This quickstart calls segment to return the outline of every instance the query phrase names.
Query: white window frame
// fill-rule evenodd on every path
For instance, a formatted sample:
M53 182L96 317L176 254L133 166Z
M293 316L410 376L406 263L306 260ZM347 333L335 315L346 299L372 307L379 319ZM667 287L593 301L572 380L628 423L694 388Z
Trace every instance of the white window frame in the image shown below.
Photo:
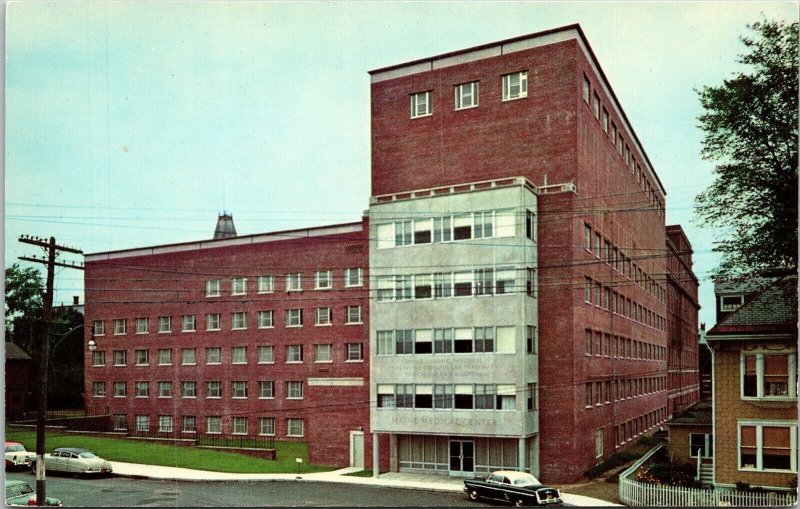
M134 352L134 360L136 366L149 366L149 349L135 349ZM144 353L143 354L144 362L140 361L140 354Z
M102 398L106 396L106 383L103 381L92 381L92 393L93 397L98 398Z
M274 381L261 380L263 381L259 381L259 394L258 399L275 399L275 385ZM265 389L269 388L269 390Z
M333 288L333 274L331 270L323 270L315 272L315 290L328 290Z
M274 364L274 346L270 345L259 345L258 348L258 359L257 364ZM262 355L262 352L271 352L268 356L266 354ZM268 360L262 360L262 357L266 357Z
M798 471L798 422L789 420L743 420L737 420L737 447L736 451L737 459L737 467L739 471L752 471L782 473L791 473L796 474ZM790 428L790 470L776 469L767 469L763 468L763 426L770 427L786 427ZM746 467L741 464L741 429L743 426L750 427L756 427L756 467Z
M292 309L286 309L286 327L288 328L303 327L302 318L302 308L296 308Z
M171 333L172 331L171 324L172 326L171 316L158 316L158 333ZM166 327L163 326L166 325Z
M302 345L286 345L286 364L292 364L296 363L298 364L303 362L303 351Z
M221 434L222 424L222 420L220 416L208 416L206 420L206 434Z
M258 276L258 288L257 293L263 294L264 293L274 293L274 276L270 275L266 275L264 276Z
M136 320L136 334L149 334L149 319L146 317L138 317L134 320Z
M247 365L247 346L232 346L231 349L231 364L236 365Z
M172 382L168 381L158 381L158 398L173 398Z
M127 397L127 383L124 381L113 381L113 397L118 398L123 398Z
M296 437L304 437L304 419L300 418L286 418L287 430L287 436ZM293 429L293 425L296 426L299 424L299 433L292 433Z
M181 381L181 397L188 399L196 399L197 395L197 381ZM187 391L187 387L192 387L191 394Z
M247 388L247 381L235 380L237 381L231 381L231 399L248 399Z
M145 432L149 431L149 415L137 414L135 418L135 428L137 432Z
M777 350L756 350L745 352L740 352L740 399L747 401L756 401L760 400L773 401L789 401L797 399L797 351L787 349L783 351ZM764 390L765 365L764 360L765 355L788 355L788 395L785 396L781 395L775 396L765 395ZM745 367L746 365L745 356L756 356L756 379L757 387L756 396L745 396L744 389Z
M274 328L274 310L262 310L258 312L258 328L261 329L270 328Z
M102 320L93 320L92 323L93 335L96 336L103 336L105 335L104 330L104 321Z
M220 399L222 394L222 386L221 381L216 380L206 381L206 386L205 399ZM210 384L215 384L214 387L216 387L216 395L209 395L209 388L213 386Z
M205 297L221 297L221 283L219 279L206 280L206 290Z
M286 292L302 292L302 273L289 273L285 275L286 288Z
M197 423L196 416L182 416L181 427L181 433L197 433Z
M126 366L127 364L127 351L125 350L114 350L113 353L113 366ZM122 356L122 362L118 362L117 355L117 354L121 352L122 353L121 358Z
M363 286L363 269L359 267L354 268L344 268L344 277L345 287L359 287ZM353 276L355 273L355 281L353 284Z
M286 381L286 399L295 400L302 400L304 397L304 389L302 381Z
M720 295L720 312L729 312L734 311L743 305L745 300L744 295ZM732 305L728 304L728 305L724 304L724 299L739 298L739 303Z
M182 315L181 320L181 328L182 332L196 332L196 315Z
M92 352L92 366L105 366L105 351L100 350L96 350Z
M454 86L455 96L455 111L474 108L479 106L479 82L477 81L470 82L459 84ZM464 100L469 99L468 103Z
M231 330L247 330L247 312L231 312Z
M196 349L194 348L182 348L181 351L181 365L196 365ZM189 351L193 352L192 356L194 358L192 362L186 362L186 352L190 352Z
M266 436L275 436L275 417L259 417L259 435Z
M502 76L502 101L505 102L519 99L526 98L528 94L527 83L527 71L520 71L518 72L506 74ZM513 96L511 90L512 84L511 82L512 76L518 76L519 82L517 86L519 89L519 93Z
M205 351L206 359L205 365L221 365L221 347L206 347ZM213 362L208 361L209 353L212 350L216 352L217 356L217 360Z
M149 390L150 386L148 381L134 381L134 398L149 398Z
M315 309L315 326L332 326L332 307L319 307Z
M345 325L363 324L362 309L361 305L354 305L352 306L346 306L345 311ZM356 316L357 320L353 321L354 316L350 312L354 310L358 311Z
M410 118L412 119L424 117L432 115L431 91L429 89L428 91L418 92L410 94ZM420 101L423 97L425 101ZM419 108L423 105L423 109Z
M113 335L125 335L126 333L127 322L126 319L113 319Z
M206 331L217 331L221 330L221 317L220 313L206 313ZM216 326L211 328L212 321L216 321Z
M248 421L247 417L241 416L233 416L231 419L231 435L248 435ZM237 429L243 422L243 429Z
M231 295L246 295L247 291L247 278L241 277L236 278L231 278Z
M314 363L333 363L333 345L329 343L324 344L314 344ZM327 355L322 355L323 351L327 353Z
M345 346L345 354L346 352L345 361L348 362L363 362L363 343L347 343Z

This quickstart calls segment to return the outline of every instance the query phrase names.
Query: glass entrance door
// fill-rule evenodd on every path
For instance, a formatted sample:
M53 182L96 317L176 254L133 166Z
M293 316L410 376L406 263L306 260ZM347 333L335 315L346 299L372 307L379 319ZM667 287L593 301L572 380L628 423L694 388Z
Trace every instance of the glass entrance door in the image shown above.
M470 476L474 475L474 442L471 440L457 440L451 439L449 443L449 474L452 476Z

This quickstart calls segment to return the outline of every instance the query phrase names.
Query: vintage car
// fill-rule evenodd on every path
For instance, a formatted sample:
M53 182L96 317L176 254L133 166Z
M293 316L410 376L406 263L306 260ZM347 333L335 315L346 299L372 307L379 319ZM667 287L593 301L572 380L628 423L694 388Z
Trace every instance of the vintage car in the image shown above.
M88 450L79 448L56 448L52 453L44 455L45 466L46 472L61 472L77 474L87 474L96 475L112 473L112 467L110 463ZM36 472L36 462L34 458L32 465L33 472Z
M35 452L27 451L21 443L5 441L5 464L6 468L11 468L25 466L29 466L35 457Z
M542 485L534 476L528 473L515 471L497 471L492 473L485 479L464 479L464 491L474 502L481 498L510 503L519 507L527 505L543 505L562 504L563 500L558 489Z
M5 501L5 506L31 506L36 505L36 496L35 492L27 482L23 481L5 480L5 486L6 490ZM62 501L56 498L46 497L44 506L62 506Z

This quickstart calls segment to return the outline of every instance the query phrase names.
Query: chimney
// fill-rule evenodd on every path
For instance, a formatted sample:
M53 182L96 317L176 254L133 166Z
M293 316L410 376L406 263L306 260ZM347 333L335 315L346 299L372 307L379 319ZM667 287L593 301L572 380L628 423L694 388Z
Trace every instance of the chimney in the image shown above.
M215 239L232 238L237 236L236 230L233 221L232 215L224 211L223 213L219 214L213 238Z
M75 295L77 296L73 296L73 304L74 306L78 306L79 304L79 296Z
M703 331L705 331L705 327L706 327L705 323L701 323L700 325L700 329Z

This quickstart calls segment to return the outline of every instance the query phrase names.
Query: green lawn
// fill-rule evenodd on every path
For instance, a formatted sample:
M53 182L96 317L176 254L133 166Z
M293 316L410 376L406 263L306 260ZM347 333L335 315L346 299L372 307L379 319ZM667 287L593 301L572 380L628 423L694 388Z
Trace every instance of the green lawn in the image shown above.
M79 447L89 449L108 460L125 462L188 468L201 470L240 473L296 473L298 468L295 458L299 457L303 459L299 472L306 473L332 470L333 468L308 464L307 443L275 441L277 459L273 461L225 451L217 449L206 449L175 445L163 442L135 440L122 438L100 437L75 434L47 433L45 449L49 451L57 447ZM28 450L35 450L36 436L34 431L6 428L6 440L22 442Z

